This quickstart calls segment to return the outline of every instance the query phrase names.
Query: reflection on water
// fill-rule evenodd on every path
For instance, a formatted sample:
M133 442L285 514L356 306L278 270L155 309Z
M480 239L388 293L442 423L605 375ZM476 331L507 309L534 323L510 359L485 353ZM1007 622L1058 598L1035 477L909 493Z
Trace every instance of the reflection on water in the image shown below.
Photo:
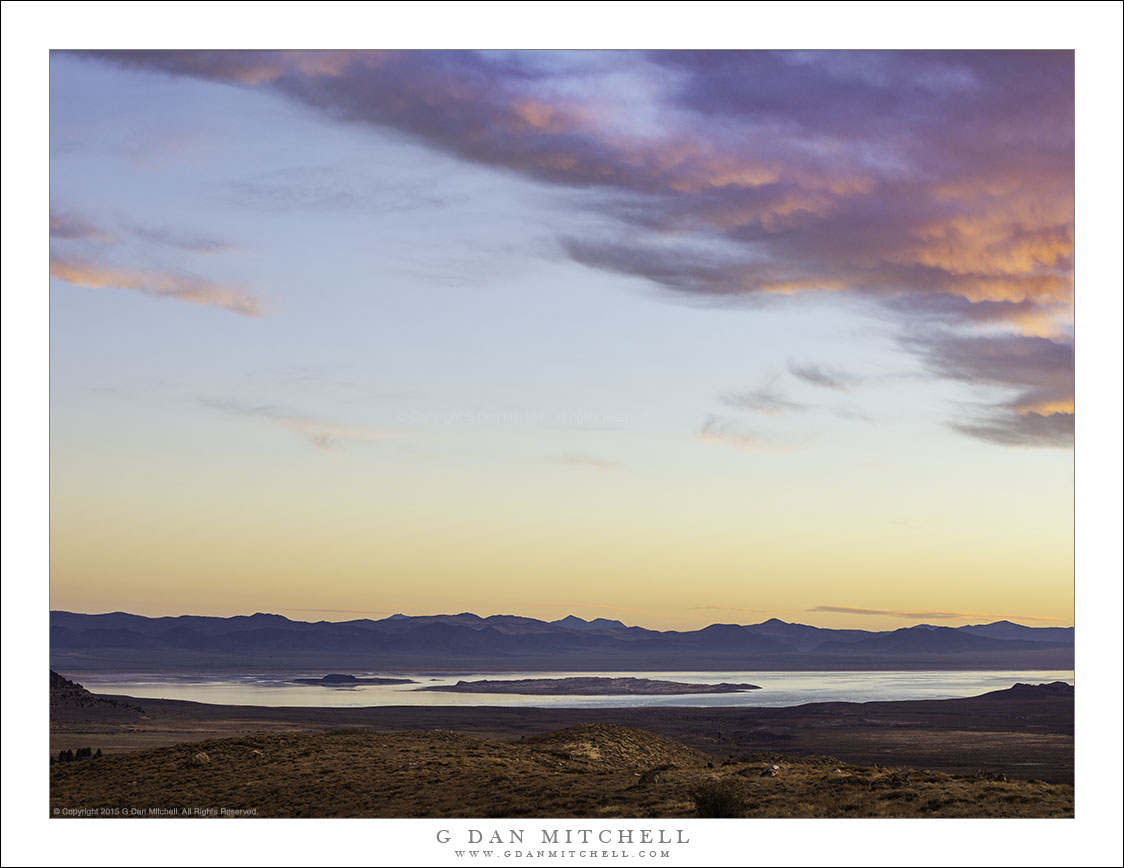
M295 677L319 678L324 672L234 676L174 675L164 676L67 672L67 677L77 680L93 692L233 705L351 707L401 705L568 707L690 706L694 707L783 706L813 702L936 699L963 697L1006 688L1016 683L1074 682L1073 670L1007 671L773 672L761 671L685 672L639 672L471 673L445 674L398 672L350 672L359 677L403 677L415 679L416 684L330 687L292 683ZM525 696L494 694L465 694L416 690L420 687L453 684L460 680L581 677L593 675L607 677L638 677L694 683L749 682L763 689L735 694L644 696Z

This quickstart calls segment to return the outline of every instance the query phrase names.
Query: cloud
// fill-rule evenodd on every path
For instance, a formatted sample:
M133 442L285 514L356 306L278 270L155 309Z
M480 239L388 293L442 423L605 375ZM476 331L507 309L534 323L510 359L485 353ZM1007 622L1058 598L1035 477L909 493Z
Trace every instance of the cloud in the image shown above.
M560 97L545 73L518 56L502 59L482 53L453 51L357 52L167 51L92 52L91 55L119 65L247 85L267 87L338 120L388 127L472 162L505 168L566 186L620 185L648 188L654 167L635 167L622 157L622 144L603 143L595 133L606 114L591 111L589 104Z
M173 74L188 75L211 80L228 81L251 86L273 83L284 76L296 72L309 75L338 75L355 60L376 63L380 52L264 50L226 51L186 51L130 50L92 52L122 65L141 67ZM87 52L72 52L79 55Z
M969 383L1004 387L1016 393L1009 403L1010 408L1018 412L1072 412L1074 407L1074 347L1067 342L1049 340L1044 338L1008 335L1000 336L967 336L947 334L909 338L905 341L914 348L930 370L942 376Z
M559 240L562 249L573 260L589 267L624 275L639 277L679 294L682 298L693 301L709 301L754 295L770 284L765 275L748 270L734 251L708 248L690 240L668 241L661 238L659 244L646 240L599 240L564 237ZM754 298L759 303L765 299Z
M1011 616L992 613L976 612L942 611L912 611L873 609L849 607L827 606L816 606L806 610L812 612L826 612L848 614L885 616L913 620L969 620L977 618L993 618L998 620L1007 619L1022 621L1035 621L1056 622L1062 619L1050 617L1024 616Z
M1060 412L1041 414L1032 411L1015 415L986 414L983 420L975 422L951 422L951 427L968 435L997 444L1015 446L1073 448L1075 435L1075 414Z
M107 266L51 254L50 275L74 286L96 289L108 288L137 291L152 297L165 298L214 307L247 316L259 317L265 312L260 302L244 290L214 283L192 275Z
M94 223L84 216L71 211L57 211L52 208L50 215L50 235L51 239L90 241L102 244L114 243L117 239L116 234Z
M847 374L838 370L815 364L800 365L795 363L790 363L788 367L790 373L797 378L810 385L838 391L848 391L858 386L863 382L861 378Z
M151 243L180 249L188 252L207 254L231 251L237 249L235 245L219 239L203 235L186 233L165 228L131 225L127 230L129 235ZM50 238L61 241L90 241L102 244L113 244L122 240L121 233L107 228L76 212L51 209L50 218Z
M393 436L390 432L360 427L344 426L270 404L253 404L214 398L200 398L200 404L233 415L256 419L278 425L296 434L312 446L325 451L332 451L342 448L346 442L368 442L388 440Z
M1074 439L1074 347L1070 342L1020 335L966 336L951 332L904 339L935 375L1002 392L1005 397L988 403L965 419L952 422L952 427L966 434L1002 445L1060 447L1072 447Z
M558 239L565 255L589 267L641 278L686 301L754 300L810 292L848 293L872 303L905 327L988 328L1017 336L1064 339L1072 332L1074 224L1074 54L1070 51L738 51L590 52L578 65L553 52L131 52L97 52L99 58L123 66L268 89L336 121L389 129L455 157L585 193L584 206L603 218L597 232ZM1014 442L994 420L966 430L996 443ZM1019 361L998 354L1016 346L999 338L989 358L1003 371ZM1049 441L1062 420L1021 425ZM631 97L638 121L621 121L621 108ZM923 345L903 343L905 350L924 352Z
M600 191L596 205L626 230L621 242L571 242L567 247L579 261L647 277L684 292L787 293L823 288L893 295L914 292L957 297L973 303L1068 304L1072 296L1073 53L1069 52L791 52L733 51L595 54L601 78L585 83L544 52L508 55L454 51L411 52L132 51L94 53L104 60L125 66L272 89L333 119L390 128L466 160L514 171L549 183ZM725 244L731 258L716 276L712 257L653 264L628 230L638 228L694 233L705 245ZM652 82L644 107L660 119L642 132L611 123L620 106L605 83L607 69Z
M745 607L718 605L705 605L701 606L695 606L691 608L694 610L709 610L732 611L754 613L769 613L776 610L767 610Z
M617 472L624 466L618 461L606 459L586 453L571 452L551 459L555 463L563 464L577 468L605 472Z
M917 325L954 327L967 324L976 330L1007 326L1018 334L1064 340L1072 336L1073 314L1072 304L1068 302L1046 303L1025 299L1021 301L983 301L975 302L952 296L910 292L883 300L882 305L888 313Z
M720 398L721 402L729 407L771 415L777 415L806 410L806 406L789 400L770 388L763 388L753 391L723 394Z
M745 430L717 417L710 416L703 422L695 436L699 440L706 443L726 445L742 451L756 451L773 448L773 444L768 441L755 432Z
M151 243L183 250L187 252L201 254L214 254L231 252L237 250L237 246L229 242L210 236L186 233L166 228L131 226L130 231L133 235Z
M137 291L150 296L167 298L216 307L249 316L260 316L264 312L261 303L249 293L237 287L225 286L194 275L165 270L143 269L105 264L61 251L75 249L72 242L90 242L102 245L117 244L130 236L149 243L173 247L193 253L214 253L232 250L235 246L210 237L185 234L166 229L143 227L130 227L126 234L111 230L76 212L52 208L50 219L50 236L53 242L50 263L50 275L76 286L98 289L109 288Z
M827 612L847 614L887 616L906 619L951 620L960 620L969 618L978 613L953 612L941 611L913 611L870 609L850 607L824 606L816 606L807 610L813 612Z

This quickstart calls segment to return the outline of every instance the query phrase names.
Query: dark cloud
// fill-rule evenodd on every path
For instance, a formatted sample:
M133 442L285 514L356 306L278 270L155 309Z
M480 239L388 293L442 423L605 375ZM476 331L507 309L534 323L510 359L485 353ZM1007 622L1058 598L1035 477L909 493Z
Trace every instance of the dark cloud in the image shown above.
M1015 410L1071 409L1074 397L1074 348L1072 344L1038 337L1011 335L967 336L951 333L905 338L904 343L915 351L932 371L942 376L973 384L984 384L1016 389L1018 394L1009 405Z
M1006 396L986 404L967 418L950 423L955 430L996 444L1039 447L1072 447L1074 440L1074 347L1070 342L1016 335L968 336L950 333L907 338L906 343L935 375L998 391Z
M1074 64L1072 51L940 51L730 51L662 52L650 55L655 62L678 72L675 102L688 111L711 119L726 118L733 124L747 117L778 128L791 137L798 129L819 140L885 142L897 149L910 142L922 148L928 160L939 164L968 159L974 164L988 156L988 143L972 142L970 137L986 132L1003 137L1003 146L1013 146L1016 155L1044 147L1065 154L1072 137L1064 123L1073 119ZM1043 115L1059 120L1059 127L1040 130L1031 143L1019 138L1041 120ZM961 143L961 147L933 153L919 141L926 138ZM999 162L1002 155L992 153L989 159Z
M661 249L636 243L567 238L561 238L560 242L565 252L574 260L590 267L622 274L637 276L670 289L689 292L696 295L739 295L749 289L737 280L735 260L728 255L708 255L704 251Z
M858 386L862 383L862 379L838 370L815 364L803 364L789 363L789 370L791 374L804 382L817 387L840 391L847 391Z
M1047 414L1028 412L1016 414L991 413L981 414L985 417L979 422L952 422L951 427L965 434L1001 445L1011 446L1072 448L1074 444L1075 428L1075 417L1073 413L1058 412Z

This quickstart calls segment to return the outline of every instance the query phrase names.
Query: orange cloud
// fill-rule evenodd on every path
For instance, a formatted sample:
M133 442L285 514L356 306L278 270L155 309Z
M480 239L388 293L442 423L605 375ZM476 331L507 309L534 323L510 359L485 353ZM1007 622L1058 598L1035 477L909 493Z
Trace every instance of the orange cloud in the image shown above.
M264 311L259 301L242 290L209 282L196 277L160 272L110 267L53 257L50 264L50 275L75 286L96 289L110 288L137 291L153 297L170 298L195 304L215 307L248 316L261 316Z

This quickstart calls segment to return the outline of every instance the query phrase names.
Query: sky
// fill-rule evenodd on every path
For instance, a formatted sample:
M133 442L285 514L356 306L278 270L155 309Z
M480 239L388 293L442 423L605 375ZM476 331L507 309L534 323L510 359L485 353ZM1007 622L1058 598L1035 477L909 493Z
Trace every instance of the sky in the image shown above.
M1072 625L1074 592L1074 54L1070 51L507 51L53 51L50 61L50 605L67 611L229 615L266 611L309 620L452 612L612 618L665 630L778 618L823 626L887 629L923 622L953 626L1007 618L1039 627Z

